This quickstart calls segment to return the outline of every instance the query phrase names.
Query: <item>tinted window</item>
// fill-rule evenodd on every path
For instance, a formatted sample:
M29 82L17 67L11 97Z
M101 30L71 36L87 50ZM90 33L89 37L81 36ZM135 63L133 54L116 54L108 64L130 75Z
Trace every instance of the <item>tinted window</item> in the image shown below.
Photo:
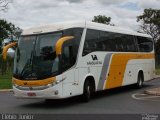
M137 39L138 47L140 52L151 52L153 49L153 43L151 39L149 38L143 37L139 37L138 35Z
M87 30L85 41L84 46L83 52L83 56L90 53L98 50L98 44L97 44L99 41L99 32L95 30Z
M73 59L75 59L75 61L78 53L78 51L79 47L81 38L82 37L83 29L84 28L70 28L72 29L68 29L64 30L64 32L63 36L74 36L74 38L72 42L73 42L73 50L74 48L73 55Z
M135 37L131 35L123 35L123 38L121 39L123 39L121 44L123 44L124 53L125 52L137 52L138 50L138 49L135 42Z
M115 45L112 44L114 44L114 40L112 34L112 33L100 31L100 33L99 46L101 51L113 51L114 50L115 52Z
M90 30L91 29L87 30L85 44L84 42L83 56L95 51L104 51L127 52L137 52L138 50L138 49L135 42L135 37L131 35L124 34L111 32L102 31Z
M137 51L135 43L134 37L130 35L122 34L118 33L106 32L105 37L106 44L105 44L107 49L106 50L106 51L110 51L123 52L133 52Z
M74 39L67 41L63 44L62 57L62 71L64 71L68 69L76 63L76 60L77 56L80 43L81 38L83 31L83 29L81 28L70 28L72 29L67 29L62 32L64 33L63 36L74 36Z
M65 44L67 45L64 45L63 49L62 60L62 66L63 70L61 71L64 71L68 69L69 68L74 65L75 62L73 58L72 59L73 53L73 46L69 44Z

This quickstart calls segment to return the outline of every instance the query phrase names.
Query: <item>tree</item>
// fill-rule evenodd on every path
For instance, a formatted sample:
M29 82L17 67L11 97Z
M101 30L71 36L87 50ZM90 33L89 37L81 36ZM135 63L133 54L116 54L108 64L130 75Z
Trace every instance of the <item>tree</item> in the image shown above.
M0 18L0 30L1 28L0 35L0 42L3 42L1 41L9 36L9 34L14 34L15 27L16 26L11 23L9 23L5 20L1 20Z
M143 14L137 17L137 21L140 22L141 22L141 26L140 26L143 31L148 34L151 35L155 43L156 63L159 64L160 64L159 60L160 62L160 10L153 9L149 8L151 9L145 9Z
M0 0L0 11L6 11L8 8L9 0Z
M8 65L12 65L13 61L13 58L9 58L8 56L7 61L3 61L2 58L1 51L2 53L2 41L6 38L10 37L11 39L13 36L17 38L18 38L20 34L21 30L19 27L15 27L15 25L11 23L10 23L5 20L0 19L0 72L1 74L5 74L7 69L12 67L8 66ZM11 40L11 41L13 40L12 38Z
M140 26L143 31L148 34L152 36L155 41L159 40L160 38L160 10L153 9L149 8L151 9L145 9L143 14L137 17L137 21L142 23L141 24Z
M9 37L10 35L11 37L14 36L17 38L18 38L22 30L18 27L15 27L15 25L6 21L7 20L1 20L0 18L0 47L1 47L2 42L4 39ZM1 53L1 49L0 49L0 53Z
M111 17L107 17L104 15L97 15L99 16L94 16L93 20L91 21L94 22L101 23L109 25L113 25L115 24L110 24L111 20Z

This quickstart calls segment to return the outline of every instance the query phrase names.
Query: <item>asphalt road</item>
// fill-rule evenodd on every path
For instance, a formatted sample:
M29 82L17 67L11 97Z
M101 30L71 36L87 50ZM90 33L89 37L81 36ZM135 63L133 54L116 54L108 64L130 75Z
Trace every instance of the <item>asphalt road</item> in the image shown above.
M141 89L136 89L132 86L123 87L102 92L98 92L92 99L89 103L84 103L80 102L79 97L75 97L63 100L54 100L50 102L46 102L43 100L23 99L17 99L13 96L12 92L0 92L0 113L12 113L27 114L25 113L32 114L40 113L47 114L88 114L86 113L93 114L110 114L108 113L117 114L128 114L155 113L160 113L160 98L157 98L157 101L152 101L151 99L143 100L134 99L131 95L138 93L143 93L144 90L147 89L155 87L160 86L160 79L156 79L145 83L143 88Z

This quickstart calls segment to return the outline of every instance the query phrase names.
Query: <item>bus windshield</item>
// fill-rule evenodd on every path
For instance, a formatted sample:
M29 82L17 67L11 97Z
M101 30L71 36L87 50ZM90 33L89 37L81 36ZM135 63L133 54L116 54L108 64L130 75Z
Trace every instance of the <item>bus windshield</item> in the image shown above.
M56 33L40 35L24 36L21 37L19 41L15 56L14 67L13 73L15 77L21 79L26 80L42 79L56 75L59 69L59 58L56 56L55 45L58 39L62 37L62 32L56 32Z

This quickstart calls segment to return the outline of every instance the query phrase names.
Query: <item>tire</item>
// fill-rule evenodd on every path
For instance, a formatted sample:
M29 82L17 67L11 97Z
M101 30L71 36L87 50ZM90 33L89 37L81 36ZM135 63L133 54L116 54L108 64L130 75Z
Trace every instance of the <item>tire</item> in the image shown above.
M45 99L45 103L52 103L53 101L53 99Z
M137 80L136 87L137 88L139 89L143 87L143 83L144 79L143 80L143 75L144 74L140 73L139 72Z
M90 82L88 81L90 80L87 80L84 85L83 93L82 97L82 101L85 102L89 102L91 98L92 91L92 87Z

